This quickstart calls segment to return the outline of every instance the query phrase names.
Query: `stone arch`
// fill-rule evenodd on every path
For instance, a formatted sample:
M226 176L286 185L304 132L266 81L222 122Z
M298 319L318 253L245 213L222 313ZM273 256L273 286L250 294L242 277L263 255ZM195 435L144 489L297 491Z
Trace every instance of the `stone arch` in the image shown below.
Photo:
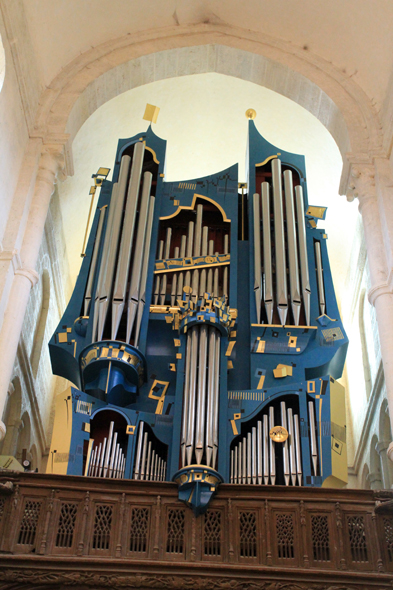
M363 289L360 295L359 300L359 329L361 345L362 359L363 370L366 392L367 400L370 397L372 389L372 382L371 371L368 352L367 343L365 324L364 311L364 305L369 302L366 297L366 289Z
M40 360L45 337L45 332L48 316L50 301L50 278L48 270L45 269L42 274L41 279L42 291L41 306L36 325L34 338L30 360L34 377L36 377Z
M130 88L125 72L139 69L140 82L136 83L132 74L129 79L136 85L145 84L155 80L204 71L223 73L253 81L288 97L314 114L328 129L336 141L344 160L341 192L345 192L349 171L349 164L344 156L349 151L356 155L381 149L382 135L377 114L369 98L353 79L332 64L304 49L293 47L290 43L236 27L203 23L192 25L182 25L128 35L102 44L80 55L64 68L43 93L35 125L36 134L42 136L45 142L67 143L66 155L70 169L72 139L80 127L93 111L105 102ZM180 72L173 70L173 63L184 58L187 68ZM205 57L202 63L195 55L201 51ZM88 98L92 95L92 107L88 105Z
M6 436L0 444L0 454L6 455L15 456L18 442L19 431L21 424L22 391L21 385L19 377L15 377L10 384L8 391L8 399L3 418L4 423L6 426Z

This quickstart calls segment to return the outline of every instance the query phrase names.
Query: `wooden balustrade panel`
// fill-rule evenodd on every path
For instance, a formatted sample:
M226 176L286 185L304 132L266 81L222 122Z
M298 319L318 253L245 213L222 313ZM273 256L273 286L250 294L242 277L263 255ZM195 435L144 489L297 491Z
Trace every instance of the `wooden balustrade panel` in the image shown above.
M378 492L347 490L321 490L222 485L206 513L197 519L188 507L177 500L177 488L171 483L150 483L123 481L99 481L94 478L77 478L31 474L10 474L9 478L14 484L14 494L0 497L0 547L2 552L12 556L13 562L27 554L37 560L56 555L58 563L71 557L84 560L85 567L94 570L101 558L114 563L124 562L130 569L136 564L146 563L150 569L157 563L177 563L176 568L189 568L191 563L200 563L200 572L214 568L230 578L233 565L244 565L246 572L291 572L295 581L298 572L316 572L328 580L339 572L344 576L356 575L356 585L373 588L372 579L382 580L380 588L385 588L385 578L393 583L393 514L374 512L379 501ZM0 565L7 570L8 565L0 556ZM383 500L390 496L384 492ZM25 568L22 561L18 567Z

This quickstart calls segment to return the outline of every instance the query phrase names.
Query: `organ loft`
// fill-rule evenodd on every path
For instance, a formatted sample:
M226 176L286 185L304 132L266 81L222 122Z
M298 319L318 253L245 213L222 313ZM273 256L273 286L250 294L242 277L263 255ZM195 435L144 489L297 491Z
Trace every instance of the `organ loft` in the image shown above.
M147 131L118 142L111 181L107 180L110 168L101 168L92 177L90 230L72 297L49 344L53 372L74 384L57 396L54 426L46 474L13 473L4 485L0 563L15 567L0 583L0 588L38 587L93 587L278 589L390 588L392 576L390 492L347 491L347 447L344 387L340 384L348 343L335 296L328 255L328 237L322 226L327 208L308 193L305 158L268 143L257 128L254 109L248 109L247 183L239 182L237 165L206 177L167 183L165 179L166 142L152 131L159 108L147 104L144 117L152 122Z

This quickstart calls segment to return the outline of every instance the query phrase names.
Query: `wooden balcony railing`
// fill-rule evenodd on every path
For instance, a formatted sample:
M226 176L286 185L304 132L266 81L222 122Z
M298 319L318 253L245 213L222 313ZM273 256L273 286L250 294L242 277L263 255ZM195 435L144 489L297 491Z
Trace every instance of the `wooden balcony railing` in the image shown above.
M0 482L13 482L13 493L0 495L0 588L24 588L49 585L53 587L75 586L161 588L210 588L259 590L300 589L393 588L393 514L375 507L393 498L393 493L358 490L340 490L241 485L222 485L206 514L198 518L177 499L177 487L170 483L150 483L77 477L11 473L2 471Z

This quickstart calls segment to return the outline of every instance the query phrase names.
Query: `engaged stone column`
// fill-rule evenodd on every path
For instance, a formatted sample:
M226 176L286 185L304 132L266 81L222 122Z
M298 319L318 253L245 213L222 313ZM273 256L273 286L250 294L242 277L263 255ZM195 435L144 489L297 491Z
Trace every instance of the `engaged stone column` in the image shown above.
M388 284L388 267L384 244L381 220L381 215L375 185L375 168L371 165L353 165L348 201L358 197L359 210L362 215L371 283L371 287L368 294L369 303L375 306L384 372L391 425L393 432L393 295ZM393 443L391 442L387 451L389 457L393 462Z
M379 472L375 472L377 473L369 473L367 476L367 480L368 480L370 484L370 488L373 490L379 490L383 488L381 473Z
M380 458L382 470L382 474L383 488L386 489L390 489L391 486L389 470L390 469L389 460L387 453L388 448L391 441L379 441L376 446L376 450L378 453Z
M35 269L51 196L54 190L54 183L59 169L63 162L61 154L62 146L56 146L52 147L44 146L36 179L34 195L30 208L27 225L20 256L22 266L15 273L0 334L0 357L1 361L0 382L0 417L2 417L7 398L7 391L12 372L25 313L31 289L35 285L39 278ZM4 438L6 430L4 423L0 419L0 441Z

